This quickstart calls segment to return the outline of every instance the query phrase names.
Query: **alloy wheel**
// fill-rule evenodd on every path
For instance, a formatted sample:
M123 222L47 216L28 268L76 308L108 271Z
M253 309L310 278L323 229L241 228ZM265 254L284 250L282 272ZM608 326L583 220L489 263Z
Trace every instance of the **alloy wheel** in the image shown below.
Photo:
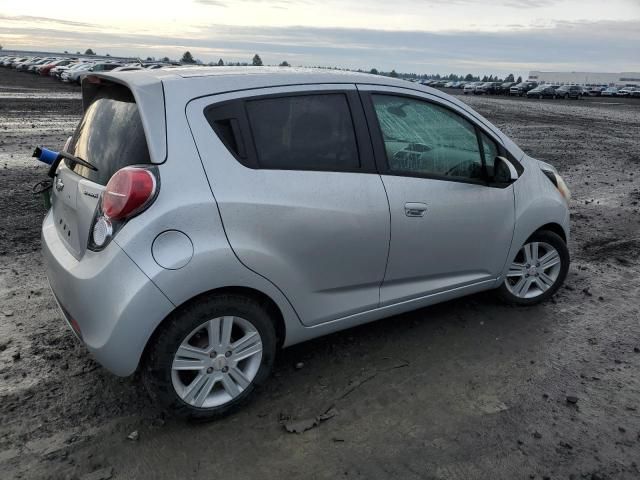
M222 316L204 322L185 337L174 355L171 374L173 386L179 397L187 404L200 408L210 408L224 405L239 396L253 381L260 367L263 349L260 334L253 324L244 318L233 316Z
M511 265L505 279L505 286L515 297L530 299L543 294L555 284L561 272L561 257L557 250L547 242L529 242L522 247Z

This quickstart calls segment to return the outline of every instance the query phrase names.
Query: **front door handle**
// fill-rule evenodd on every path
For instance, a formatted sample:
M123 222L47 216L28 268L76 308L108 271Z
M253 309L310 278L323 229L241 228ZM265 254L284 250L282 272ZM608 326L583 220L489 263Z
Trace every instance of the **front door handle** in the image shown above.
M405 213L407 217L424 217L427 210L427 205L423 203L409 202L405 204Z

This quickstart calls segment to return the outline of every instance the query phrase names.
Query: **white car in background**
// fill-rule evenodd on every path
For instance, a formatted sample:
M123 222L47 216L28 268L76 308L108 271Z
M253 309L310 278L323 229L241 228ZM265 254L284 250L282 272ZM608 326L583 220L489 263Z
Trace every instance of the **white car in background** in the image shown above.
M40 58L42 57L32 57L25 61L21 62L16 65L16 70L19 71L26 71L29 66L42 59Z
M84 62L76 65L68 69L61 74L61 80L66 83L79 83L81 74L89 70L94 64L93 62Z
M60 65L53 68L49 71L49 76L51 76L57 78L61 78L61 74L65 71L74 66L78 64L78 62L73 62L66 65Z
M473 82L466 84L463 89L463 92L465 95L474 93L477 86L481 85L484 82Z
M112 70L114 72L133 71L138 70L142 70L145 68L140 64L136 63L134 64L130 64L117 67Z

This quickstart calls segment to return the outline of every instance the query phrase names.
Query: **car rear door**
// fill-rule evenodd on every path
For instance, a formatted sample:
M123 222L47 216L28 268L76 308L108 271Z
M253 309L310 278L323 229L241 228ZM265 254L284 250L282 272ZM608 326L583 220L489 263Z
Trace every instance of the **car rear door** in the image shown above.
M217 95L194 100L187 106L187 116L231 246L239 259L244 265L268 279L286 295L305 325L315 325L375 308L379 305L379 293L387 259L390 230L389 208L382 182L376 171L365 119L355 85L308 85L291 87L280 87Z
M491 287L503 269L512 239L515 221L513 186L490 186L485 179L493 174L493 158L507 153L489 130L481 129L459 106L430 95L405 89L359 85L372 136L377 163L389 199L391 219L391 245L386 273L381 290L381 306L453 290L478 289Z
M88 162L98 169L94 170L64 159L57 169L53 184L51 199L54 222L60 238L72 255L79 260L84 256L100 195L111 176L118 170L129 165L150 163L149 151L139 111L131 93L125 87L118 87L103 95L88 106L74 134L64 148L67 152Z

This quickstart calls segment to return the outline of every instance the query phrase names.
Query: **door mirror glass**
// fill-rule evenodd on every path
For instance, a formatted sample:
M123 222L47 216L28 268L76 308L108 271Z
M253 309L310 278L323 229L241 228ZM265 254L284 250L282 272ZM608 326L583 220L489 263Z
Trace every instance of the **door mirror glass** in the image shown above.
M496 156L494 163L494 181L502 183L509 183L513 182L518 179L519 175L514 165L506 158L501 156Z

